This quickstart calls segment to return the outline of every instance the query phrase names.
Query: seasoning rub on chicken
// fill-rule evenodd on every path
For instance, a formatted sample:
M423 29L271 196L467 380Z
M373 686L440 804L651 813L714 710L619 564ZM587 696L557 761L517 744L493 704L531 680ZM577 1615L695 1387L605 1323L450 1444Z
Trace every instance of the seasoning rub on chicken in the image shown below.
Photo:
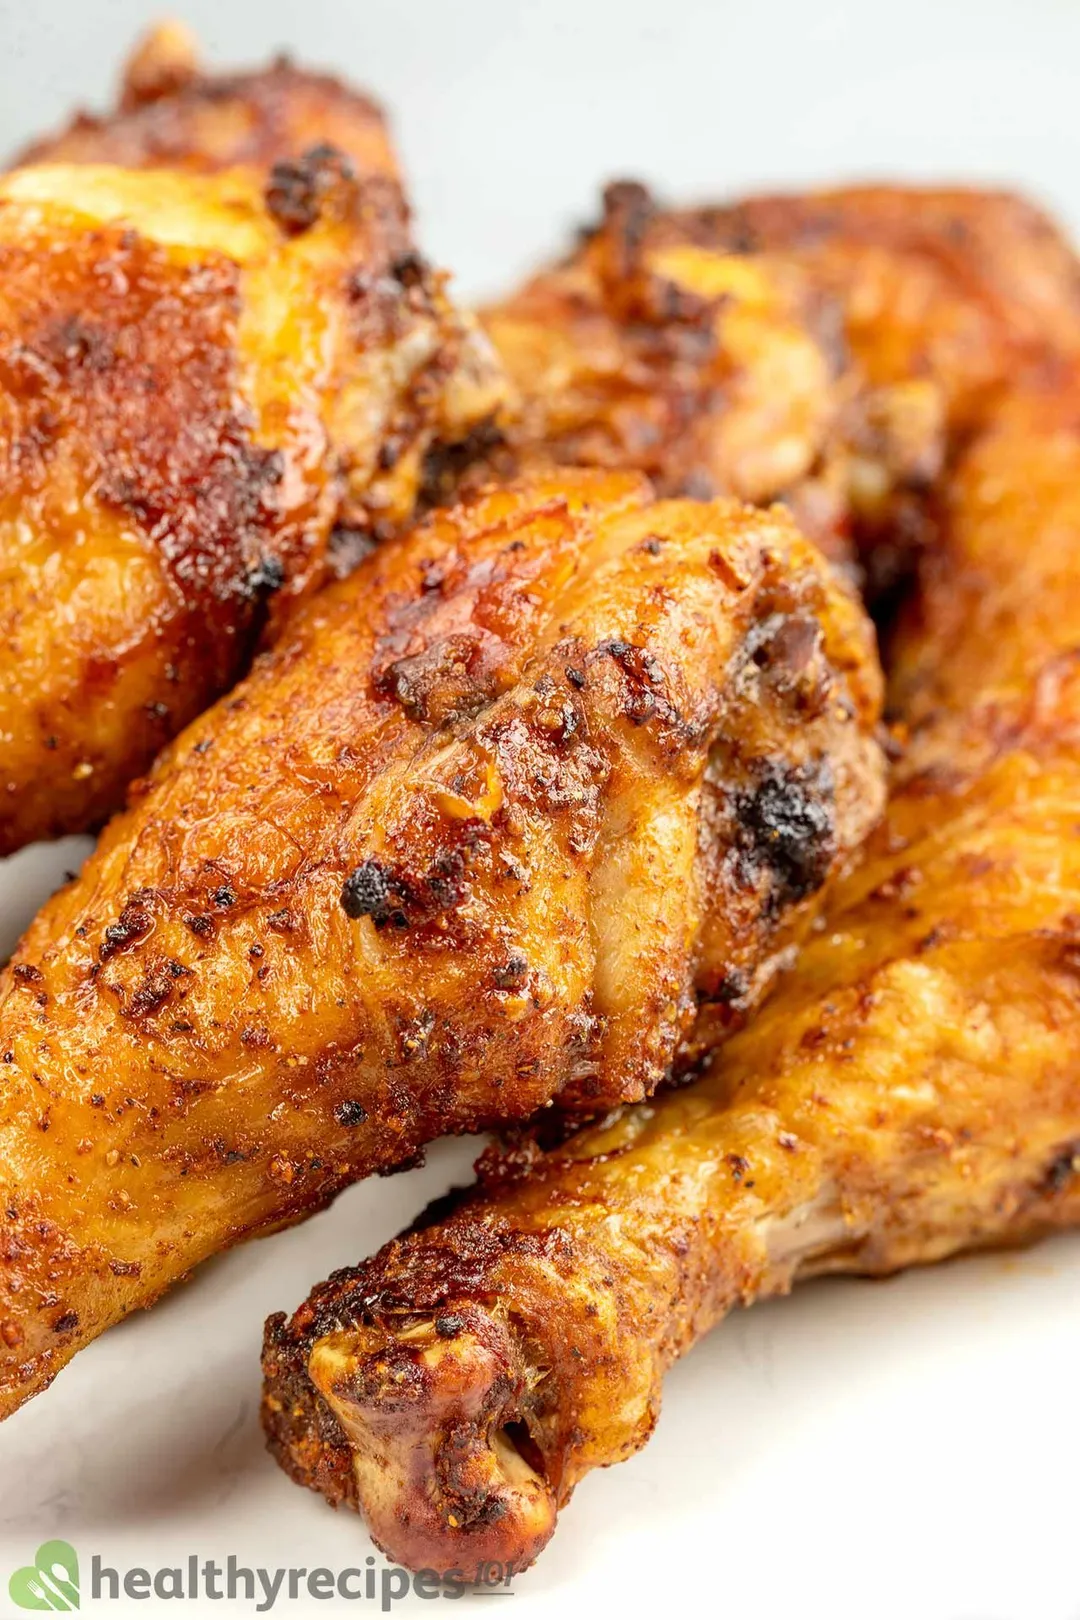
M653 502L644 479L596 473L561 474L486 493L374 551L351 577L302 604L251 675L166 751L77 878L42 910L0 980L0 1414L42 1387L79 1347L220 1248L320 1208L350 1180L407 1163L430 1137L528 1116L552 1100L590 1110L644 1094L752 1007L882 809L884 772L877 738L880 680L870 628L859 606L786 516L725 503Z
M502 386L487 344L449 302L442 279L418 258L385 129L370 101L287 67L219 82L183 69L162 38L135 68L116 117L77 128L0 180L0 856L34 839L91 828L112 812L158 749L241 674L266 623L328 574L332 537L345 531L349 550L409 518L433 447L459 441L497 410Z
M516 405L497 463L544 460L645 470L663 493L736 496L757 502L783 499L808 535L839 561L858 561L874 598L907 577L914 553L934 541L934 488L954 443L1025 368L1080 354L1080 272L1071 248L1052 222L1022 197L962 189L874 187L753 198L727 206L666 209L641 185L623 181L608 188L600 221L562 261L545 267L481 316L506 368Z
M481 1161L481 1182L360 1267L335 1273L291 1317L271 1317L266 1330L264 1420L273 1453L293 1478L365 1513L378 1544L402 1563L439 1569L494 1558L522 1569L542 1549L575 1485L590 1469L622 1460L645 1442L656 1420L665 1368L729 1310L824 1272L884 1273L972 1248L1028 1239L1080 1219L1080 385L1023 393L993 413L942 489L941 542L928 556L894 655L892 698L913 729L884 823L858 867L840 884L794 972L695 1084L611 1115L551 1145L539 1130Z

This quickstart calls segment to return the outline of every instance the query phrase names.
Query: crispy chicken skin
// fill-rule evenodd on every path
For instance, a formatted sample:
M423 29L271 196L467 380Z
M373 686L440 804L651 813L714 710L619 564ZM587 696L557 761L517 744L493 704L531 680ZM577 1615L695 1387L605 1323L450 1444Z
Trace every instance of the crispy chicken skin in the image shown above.
M944 388L950 419L970 420L996 391L1014 384L1018 369L1047 352L1080 354L1080 268L1071 245L1047 216L1025 199L1009 193L978 190L883 186L753 198L734 205L684 210L670 216L668 229L715 252L789 254L819 286L840 298L850 347L873 385L930 377Z
M564 464L641 468L664 493L706 497L725 493L760 505L787 495L804 529L834 557L846 555L847 528L841 467L832 460L849 383L836 301L819 295L798 267L777 257L717 253L680 237L643 187L627 183L608 188L600 223L565 262L543 270L509 299L481 313L517 394L517 412L504 453L518 460L549 457Z
M16 170L0 185L0 855L38 838L87 829L111 812L160 747L237 678L269 613L279 621L289 600L325 578L331 533L340 518L376 534L409 516L431 445L464 436L496 407L501 386L437 277L416 258L400 188L385 176L361 179L342 155L324 146L270 170L234 169L211 175L49 164Z
M430 1137L529 1116L552 1099L590 1111L646 1092L753 1003L882 809L885 778L877 736L880 676L863 611L785 516L726 503L652 502L642 478L573 472L487 493L375 551L352 576L303 604L248 678L168 749L75 881L45 906L0 979L0 1414L44 1386L78 1348L219 1248L317 1210L349 1180L406 1163Z
M235 74L209 74L201 68L196 41L181 24L169 22L157 26L137 45L124 70L117 106L103 117L79 112L64 131L37 140L17 156L18 163L113 164L127 168L170 168L209 173L240 165L264 169L325 144L345 153L361 176L401 179L383 111L373 100L328 75L304 71L283 56L264 69Z
M1038 209L1009 194L889 187L759 198L725 207L665 211L641 185L625 182L607 189L602 219L564 262L544 270L481 315L519 397L508 453L607 466L640 466L663 491L788 501L805 531L836 559L859 553L874 596L894 583L934 533L932 492L953 438L969 429L1021 367L1058 354L1080 354L1080 274L1070 247Z
M1023 1240L1080 1218L1080 618L1080 392L1013 400L965 452L944 493L941 553L925 564L917 605L898 639L893 695L914 726L884 824L858 868L842 882L795 971L696 1084L611 1115L553 1145L538 1132L481 1161L481 1181L361 1267L336 1273L290 1319L271 1317L266 1330L264 1420L272 1450L292 1477L366 1513L376 1540L392 1557L417 1567L469 1566L475 1557L527 1565L541 1549L576 1482L591 1468L620 1461L645 1442L657 1416L663 1370L733 1306L787 1290L796 1278L827 1272L885 1273L978 1246Z
M812 193L762 196L731 205L677 211L663 217L659 231L712 253L783 257L824 297L838 302L848 357L848 403L841 419L842 448L831 450L831 460L842 476L847 520L864 570L867 598L875 602L905 584L917 554L937 543L935 480L954 446L975 428L1021 373L1080 357L1080 266L1070 243L1040 209L1014 194L959 188L864 186Z

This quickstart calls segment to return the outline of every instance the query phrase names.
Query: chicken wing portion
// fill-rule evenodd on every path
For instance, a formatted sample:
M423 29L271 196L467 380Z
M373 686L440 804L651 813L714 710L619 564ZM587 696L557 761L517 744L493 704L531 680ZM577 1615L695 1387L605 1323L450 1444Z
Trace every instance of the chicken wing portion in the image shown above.
M236 166L251 166L264 170L319 146L329 145L345 154L361 176L400 180L398 164L383 111L372 99L330 76L303 70L283 56L264 69L234 74L208 74L200 65L197 42L184 26L169 21L154 27L135 49L124 69L117 106L104 116L78 113L64 131L36 140L17 157L18 166L40 163L114 164L126 168L169 168L208 173Z
M165 752L126 813L113 821L78 879L45 906L0 980L0 1414L42 1387L80 1346L221 1247L318 1209L349 1180L407 1162L430 1137L531 1115L552 1099L590 1110L651 1091L679 1057L733 1022L761 991L882 809L878 678L872 633L858 605L786 517L727 504L652 503L643 479L593 471L493 491L376 550L351 577L304 603L249 677Z
M375 534L409 516L431 444L461 438L496 407L501 386L436 276L415 256L400 188L387 178L360 179L342 155L325 146L263 174L250 168L203 175L66 165L25 167L0 182L0 855L37 838L87 829L111 812L160 747L241 673L265 619L326 576L331 532L344 511Z
M967 454L949 490L943 553L928 570L898 658L897 698L921 710L910 762L900 770L885 822L858 868L842 882L794 972L698 1082L551 1142L539 1130L481 1161L481 1183L355 1270L336 1273L295 1314L266 1324L264 1420L272 1450L293 1478L365 1512L378 1543L403 1563L444 1569L491 1557L523 1567L539 1553L576 1482L591 1468L623 1460L645 1442L657 1417L664 1369L733 1306L787 1290L796 1278L832 1271L878 1274L986 1244L1025 1239L1080 1218L1080 552L1080 392L1063 398L1016 400ZM920 671L942 671L931 706Z

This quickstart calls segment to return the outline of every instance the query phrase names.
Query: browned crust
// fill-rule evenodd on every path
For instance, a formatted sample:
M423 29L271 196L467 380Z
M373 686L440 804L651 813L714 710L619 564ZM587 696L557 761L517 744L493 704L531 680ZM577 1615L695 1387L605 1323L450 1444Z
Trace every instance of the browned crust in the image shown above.
M643 186L623 182L606 190L601 218L565 261L540 271L509 297L481 314L517 392L517 415L490 464L500 471L536 460L645 470L661 493L705 498L725 494L762 504L785 498L814 540L837 559L848 555L850 525L841 469L835 459L852 383L837 301L821 294L793 263L762 255L738 265L709 250L701 253Z
M728 1311L827 1270L879 1274L985 1245L1026 1241L1080 1218L1080 739L1080 426L1075 393L1014 398L968 449L944 492L943 552L925 563L917 608L897 647L894 695L916 724L883 826L829 905L825 927L803 949L797 969L696 1083L546 1145L542 1132L484 1156L480 1181L367 1262L318 1286L293 1318L271 1317L266 1329L264 1419L271 1450L293 1478L364 1512L381 1547L406 1563L446 1568L477 1555L522 1567L537 1555L578 1480L592 1468L620 1461L649 1438L667 1366Z
M978 404L983 391L1013 384L1017 371L1030 361L1080 353L1080 270L1071 244L1051 219L1027 199L1011 193L958 187L862 186L816 193L763 196L732 205L684 210L672 215L671 229L720 251L790 253L813 274L815 282L842 298L853 347L875 382L931 374L945 386L952 422Z
M954 444L1025 370L1053 367L1061 356L1080 354L1080 275L1070 247L1050 220L1024 199L1004 193L895 186L761 197L726 206L666 209L639 183L620 182L607 189L601 218L562 262L545 268L482 316L520 396L519 415L494 465L545 456L575 463L642 467L666 493L734 493L750 500L784 499L805 531L834 558L860 562L872 602L902 586L919 551L932 547L938 527L932 492Z
M647 484L631 476L579 472L491 491L375 551L351 578L306 602L250 676L166 751L78 878L41 912L0 981L0 1208L7 1259L0 1269L0 1410L14 1408L96 1333L227 1243L318 1209L349 1180L408 1161L431 1136L528 1116L554 1098L588 1110L652 1090L715 1017L730 1028L758 997L880 809L879 684L869 627L855 603L783 513L758 513L733 504L650 503ZM741 994L716 995L732 975Z
M1077 1222L1080 1096L1075 1068L1040 1052L1048 1028L1073 1043L1080 1029L1079 940L1073 932L1057 939L1011 938L1005 948L939 947L916 959L930 983L950 989L950 1011L976 1020L989 1001L1002 1014L990 1027L1005 1046L1007 1073L974 1062L953 1077L954 1092L945 1104L921 1109L890 1093L860 1062L884 1040L882 1020L934 1015L934 1004L911 999L899 953L790 1022L785 1040L767 1011L756 1043L737 1042L726 1077L664 1101L650 1126L616 1125L574 1138L566 1152L533 1158L526 1183L474 1198L433 1228L389 1246L363 1268L336 1273L291 1320L277 1314L265 1326L263 1420L271 1452L296 1482L318 1490L335 1506L362 1507L378 1545L409 1566L443 1568L489 1558L523 1569L536 1558L582 1474L625 1459L648 1440L658 1414L663 1373L704 1331L737 1306L786 1292L796 1278L835 1271L880 1275L972 1248L1024 1242ZM818 1049L819 1082L785 1083L795 1042ZM511 1469L497 1437L517 1454Z
M161 569L160 601L132 645L108 634L113 604L83 599L73 633L88 644L79 679L61 703L46 681L23 694L19 663L37 653L33 573L4 592L3 630L12 673L2 711L11 728L4 752L0 848L5 853L28 837L79 829L103 818L162 743L230 682L246 657L273 589L314 565L307 538L319 505L316 487L306 508L283 512L278 493L288 467L282 450L257 445L238 395L237 324L241 309L240 269L222 256L182 266L135 233L112 227L63 243L33 232L0 244L3 314L0 329L0 473L6 522L37 526L49 538L44 568L85 529L90 504L101 506L104 523L150 535ZM124 701L124 729L108 762L90 758L84 712L123 695L130 670L140 701ZM72 484L93 495L65 523Z
M93 828L112 812L161 746L242 674L267 620L272 633L289 603L411 518L429 457L467 441L498 414L504 386L490 351L448 299L444 278L418 256L389 148L367 151L365 130L384 127L366 100L285 66L237 79L204 78L158 35L138 62L116 115L0 181L0 632L0 856L33 839ZM57 155L90 168L44 164Z
M344 152L361 175L396 180L401 178L383 110L372 98L328 74L304 70L282 55L265 68L239 73L208 73L200 64L197 42L177 23L158 24L135 47L124 70L117 105L102 115L79 111L64 130L35 140L14 159L17 166L35 163L108 163L130 168L181 168L204 173L239 165L266 170L284 158L297 156L315 146L330 145Z

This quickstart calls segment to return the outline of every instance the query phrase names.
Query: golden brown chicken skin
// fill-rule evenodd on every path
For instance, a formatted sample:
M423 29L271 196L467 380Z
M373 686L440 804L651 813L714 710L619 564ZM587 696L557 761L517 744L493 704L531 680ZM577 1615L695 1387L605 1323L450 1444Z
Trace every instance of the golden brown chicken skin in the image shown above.
M566 462L641 467L666 491L786 500L805 531L838 560L860 555L871 597L894 585L935 534L934 486L957 438L971 430L1021 368L1080 353L1080 274L1071 248L1039 210L1009 194L889 187L758 198L725 207L666 210L640 185L622 182L607 189L602 220L563 263L547 268L481 316L519 396L505 457L553 456Z
M87 829L109 814L161 745L237 678L266 619L326 576L330 536L344 513L375 535L409 516L431 444L463 436L497 404L500 388L437 277L416 258L400 189L388 178L360 179L343 155L322 147L293 163L207 175L48 165L14 171L0 184L0 855L34 839Z
M680 210L664 217L661 230L711 252L782 256L799 268L821 295L838 301L851 370L850 404L842 421L843 452L833 452L843 468L849 519L872 601L895 591L910 575L913 558L937 544L936 473L1023 372L1073 363L1080 354L1080 267L1071 244L1047 216L1022 196L973 189L896 186L859 186L813 193L762 196L726 206Z
M970 420L988 394L1014 384L1018 369L1050 351L1075 356L1080 350L1080 271L1073 248L1048 217L1026 199L1009 193L959 188L864 186L815 193L763 196L731 205L682 210L670 215L666 229L713 251L791 255L822 289L833 291L843 306L845 330L856 357L876 386L918 378L932 379L944 388L950 420Z
M318 1209L349 1180L406 1163L430 1137L531 1115L552 1099L589 1110L651 1091L678 1058L735 1021L759 994L882 808L884 775L876 736L880 691L872 635L861 610L787 518L730 504L652 503L643 479L584 472L493 491L380 548L348 579L305 603L251 675L168 749L75 881L44 907L0 981L0 1415L40 1389L78 1348L219 1248Z
M103 116L79 112L64 131L38 139L20 153L15 163L113 164L127 168L168 168L209 173L240 165L266 170L284 159L295 158L315 147L329 145L344 153L362 176L400 180L397 159L382 109L370 98L329 75L303 70L283 56L264 69L238 73L209 73L201 67L196 40L181 24L171 22L158 25L139 43L125 66L117 106Z
M295 1313L266 1325L264 1421L273 1453L293 1478L365 1513L377 1542L400 1562L443 1569L492 1558L524 1568L542 1548L575 1484L589 1469L623 1460L645 1442L657 1418L664 1369L732 1307L787 1290L796 1279L825 1272L884 1273L977 1246L1025 1240L1080 1218L1080 561L1080 389L1066 396L1016 399L968 451L946 489L942 552L925 572L918 605L898 644L894 696L916 722L910 755L899 769L886 820L859 867L842 883L792 975L696 1084L612 1115L552 1146L537 1132L481 1161L482 1182L356 1270L337 1273Z
M565 464L639 468L665 493L707 497L726 493L761 505L787 495L806 531L833 556L846 556L847 516L840 470L831 459L849 386L838 306L781 256L723 254L679 238L643 187L623 183L607 189L602 219L565 262L543 270L505 301L482 312L482 319L516 391L516 413L503 455L516 460L548 457Z

